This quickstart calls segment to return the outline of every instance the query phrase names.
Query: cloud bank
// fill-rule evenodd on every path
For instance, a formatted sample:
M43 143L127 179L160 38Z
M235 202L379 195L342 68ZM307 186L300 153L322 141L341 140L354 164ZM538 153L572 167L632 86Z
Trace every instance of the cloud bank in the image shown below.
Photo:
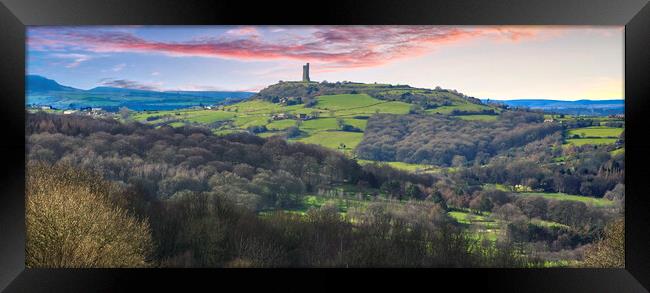
M180 42L169 42L146 39L127 31L120 31L79 28L53 28L45 27L31 29L28 39L29 49L39 51L71 51L85 53L117 53L124 52L150 54L163 54L171 56L184 56L249 60L272 60L285 59L316 63L328 69L371 67L378 66L400 59L416 57L434 50L441 45L479 38L485 38L498 41L517 41L534 38L540 33L539 29L528 27L458 27L436 26L329 26L327 27L312 27L302 34L287 33L276 28L270 31L282 34L282 37L268 37L268 32L261 32L255 27L242 27L230 30L220 36L206 37ZM84 59L75 59L71 67L78 65Z

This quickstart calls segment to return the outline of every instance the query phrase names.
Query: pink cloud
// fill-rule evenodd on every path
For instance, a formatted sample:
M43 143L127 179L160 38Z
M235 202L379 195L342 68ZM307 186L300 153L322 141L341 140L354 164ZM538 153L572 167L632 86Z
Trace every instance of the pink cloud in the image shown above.
M154 53L172 56L193 56L247 60L265 60L288 59L319 64L323 70L337 70L342 68L371 67L388 63L399 59L416 57L429 52L444 44L459 42L480 37L500 41L518 41L536 37L539 33L539 29L527 27L458 27L436 26L335 26L331 27L317 27L311 32L305 35L285 34L283 38L267 39L254 27L241 27L230 30L224 35L214 38L206 38L183 42L165 42L144 39L129 32L79 29L36 29L29 37L28 44L31 50L54 50L71 49L96 53L125 52Z
M82 63L92 59L92 57L88 55L82 54L77 54L73 53L67 54L58 53L50 55L53 57L62 59L71 60L64 66L67 68L73 68L78 66Z
M235 29L228 30L226 33L231 35L238 36L252 36L259 37L260 35L259 31L254 27L250 26L246 26L244 27L239 27Z

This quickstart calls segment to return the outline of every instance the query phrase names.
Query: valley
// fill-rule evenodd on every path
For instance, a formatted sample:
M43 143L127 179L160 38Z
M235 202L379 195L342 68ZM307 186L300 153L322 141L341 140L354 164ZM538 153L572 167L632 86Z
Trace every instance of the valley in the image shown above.
M339 153L365 167L392 170L437 178L448 178L457 182L468 182L462 176L496 167L504 155L516 160L520 153L525 156L528 148L542 141L550 146L550 157L537 159L552 165L560 166L581 159L575 148L603 146L613 157L622 152L619 139L623 130L620 118L541 114L490 104L486 105L459 94L444 90L428 91L401 86L397 91L386 85L339 84L334 86L310 83L284 82L243 101L229 104L160 110L133 111L124 107L118 112L105 114L124 123L136 122L154 127L195 128L205 129L217 136L229 136L237 134L252 134L260 137L282 139L292 143L302 143L318 145ZM508 185L508 180L485 179L484 184L475 191L471 202L460 200L450 193L445 195L445 188L437 188L437 198L444 199L448 218L463 227L470 238L490 246L510 238L519 220L512 218L498 199L490 197L489 203L475 202L485 194L500 193L522 210L531 202L582 204L589 209L608 211L617 208L617 203L598 194L571 194L550 188L531 181L531 185ZM382 185L364 187L343 182L318 188L316 193L303 193L291 207L268 206L257 211L261 218L273 217L278 212L305 218L310 210L330 207L338 213L343 220L353 224L368 211L368 206L381 206L397 211L413 205L431 205L431 195L418 199L422 190L408 196L408 187L398 183L395 190L386 185L392 181L387 181ZM525 222L545 233L573 233L579 223L564 216L550 217L545 214L527 214ZM401 145L432 145L429 141L440 141L442 149L413 149L410 154L398 150ZM403 155L394 156L382 155L386 148L379 145L380 151L368 147L384 140ZM548 266L555 266L567 261L551 256L543 262ZM291 88L285 90L305 95L301 97L282 95L277 86ZM482 146L480 154L471 149L469 145ZM420 130L429 133L417 139L413 138ZM306 93L315 89L324 95ZM384 131L384 127L398 127L406 127ZM514 133L526 138L519 142ZM531 241L530 235L520 240ZM496 205L502 205L500 210L492 207ZM54 114L62 110L49 110ZM382 138L374 143L375 137Z

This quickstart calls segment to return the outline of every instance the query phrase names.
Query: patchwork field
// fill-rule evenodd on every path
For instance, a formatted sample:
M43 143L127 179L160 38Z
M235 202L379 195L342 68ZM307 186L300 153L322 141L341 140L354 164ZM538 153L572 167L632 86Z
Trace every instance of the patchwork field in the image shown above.
M460 119L466 120L479 121L495 121L498 119L498 115L461 115L459 116L455 116L458 117Z
M407 114L411 105L407 103L396 101L388 101L376 99L366 94L340 94L338 95L325 95L316 97L316 104L311 107L306 107L302 104L288 106L257 99L246 101L216 109L188 109L169 111L149 111L135 112L131 118L140 122L158 125L167 124L176 127L190 124L205 125L212 128L214 133L221 135L236 132L247 131L252 127L266 127L266 131L258 134L263 137L285 134L286 130L293 126L299 127L300 135L289 140L317 144L333 149L347 151L353 150L362 140L368 117L377 113ZM348 131L341 130L341 123L353 127ZM298 119L300 114L309 115L308 119ZM281 114L286 116L282 118L275 118ZM212 125L217 122L221 124Z
M442 114L449 114L453 111L455 110L464 111L478 111L494 109L486 105L475 104L471 103L465 103L463 104L456 104L449 106L442 106L434 109L430 109L425 112L431 113ZM498 112L500 111L496 110L494 111Z
M589 144L592 145L598 145L613 144L615 143L617 139L611 138L579 138L577 139L567 139L566 143L569 145L573 145L580 146Z
M593 205L599 207L603 207L615 205L613 201L603 198L588 197L588 196L573 195L562 193L552 193L530 192L526 192L524 193L515 193L515 195L520 196L537 196L542 197L548 199L558 200L577 201L582 202Z
M607 207L616 204L612 201L604 198L598 198L586 196L566 194L567 193L557 193L535 192L525 187L520 187L520 190L516 190L513 186L510 186L502 184L484 184L483 187L485 189L495 189L499 190L513 194L517 196L539 196L548 199L558 200L575 201L583 202L589 204L599 207Z
M596 126L592 127L588 127L571 129L567 131L567 135L566 144L580 146L589 144L594 145L614 144L623 131L623 128L608 127L602 126Z
M328 148L334 149L338 149L343 143L345 146L345 150L353 150L361 141L364 133L354 132L332 131L320 131L306 137L293 140L291 141L296 141L305 143L318 144Z
M617 138L622 132L624 128L619 128L600 126L596 126L594 127L576 128L568 131L568 135L571 137L577 135L582 138L594 137L603 138Z
M443 168L433 165L417 164L401 162L382 162L367 160L358 159L357 161L361 164L371 164L373 163L386 164L394 168L410 172L435 173L442 172ZM445 168L449 171L453 171L454 168Z

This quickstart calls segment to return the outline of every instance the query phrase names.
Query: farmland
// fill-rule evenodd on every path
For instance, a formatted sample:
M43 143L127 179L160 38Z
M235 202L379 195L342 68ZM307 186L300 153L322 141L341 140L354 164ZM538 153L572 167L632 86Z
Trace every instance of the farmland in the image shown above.
M536 196L541 197L548 199L566 201L574 201L581 202L599 207L605 207L614 205L613 201L607 199L576 195L572 195L563 193L553 193L531 192L525 192L521 193L514 193L515 195L520 196L525 196L532 197Z
M584 138L590 137L613 138L617 138L622 133L623 129L619 128L600 126L593 126L595 127L590 127L571 129L568 131L568 135L572 137L576 135L580 137L586 137Z
M434 104L415 104L404 89L385 90L375 97L367 93L336 93L312 94L303 100L288 95L282 98L272 95L251 98L235 104L156 111L122 111L112 116L121 122L136 121L153 127L129 135L136 136L166 125L174 127L164 131L165 135L178 134L168 141L179 146L166 148L152 142L138 145L153 148L142 153L127 155L135 148L122 147L120 143L91 143L97 154L115 148L116 152L97 159L108 170L134 165L132 173L116 170L110 174L137 174L137 156L143 155L177 167L175 171L147 179L156 183L147 188L158 190L159 196L174 201L195 196L223 196L238 205L246 206L257 220L268 223L290 219L295 226L327 219L356 230L375 227L373 222L388 219L386 230L403 229L409 233L414 225L428 229L447 225L463 236L467 252L496 250L501 244L516 243L519 256L526 257L543 250L543 266L565 266L579 262L579 255L564 255L565 251L579 251L599 230L584 227L602 227L603 220L619 211L623 201L621 159L624 149L619 138L624 129L608 126L612 120L596 119L585 127L584 117L565 116L548 124L539 113L518 112L470 102L457 96L450 98L436 91L427 94L442 99ZM378 139L369 151L402 154L412 150L397 147L413 147L411 161L398 157L362 157L361 150L371 134ZM50 144L45 139L32 155L34 160L49 160L56 152L45 150ZM123 152L129 157L120 166L105 160ZM272 140L244 139L248 135L285 138ZM159 136L158 134L127 140L134 143ZM379 133L377 122L380 126L402 125ZM32 140L40 143L43 134L35 134ZM368 85L369 89L378 89L385 85ZM46 127L50 123L36 123L37 127ZM73 126L59 131L75 131ZM93 140L106 139L101 136L93 136ZM242 136L227 136L232 133L242 133ZM189 135L196 130L203 135ZM426 94L419 90L411 90L417 94ZM361 84L350 86L361 90ZM77 115L55 115L73 118ZM491 153L486 153L483 148L491 148ZM222 146L237 144L236 148ZM446 160L431 161L442 157Z
M598 126L591 126L593 127L588 127L569 129L567 132L567 137L566 144L571 145L580 146L589 144L594 145L603 145L614 144L623 131L623 128L614 127Z
M312 107L308 108L303 105L284 106L279 104L257 99L246 101L212 110L194 109L189 109L169 111L143 111L135 113L131 118L137 121L145 123L156 124L166 121L172 126L193 125L212 125L216 122L222 122L217 126L212 126L213 132L217 134L224 134L236 132L246 132L250 127L263 126L267 129L260 136L267 137L277 135L284 135L286 130L293 126L297 126L301 134L288 140L298 142L317 144L333 149L348 151L353 151L363 138L363 131L367 123L367 117L377 113L405 114L409 111L410 105L406 103L397 101L386 101L373 98L366 94L339 94L320 96L316 97L317 103ZM309 119L302 121L297 118L289 118L274 120L272 116L283 113L287 117L295 117L301 114L310 115ZM454 109L476 109L463 104L458 106L445 106L443 112ZM341 130L340 122L358 129L358 132ZM476 115L478 119L486 119L485 117ZM401 166L403 170L407 166ZM482 109L486 107L477 106ZM346 148L341 147L342 143Z
M368 117L378 113L395 114L407 114L412 105L399 101L391 101L376 99L367 94L336 94L318 96L314 98L316 103L308 108L305 104L284 105L267 101L262 99L252 99L231 105L208 110L202 109L185 109L169 111L141 111L133 114L132 119L140 122L158 125L167 124L176 127L184 125L201 125L210 127L215 134L226 134L236 132L246 132L252 127L265 127L264 132L257 134L264 137L268 137L277 135L284 136L287 130L295 125L301 133L294 137L289 138L289 141L317 144L333 149L341 150L351 155L355 148L362 140ZM454 104L437 108L436 112L427 110L430 113L449 113L454 110L473 111L491 109L487 106L454 100ZM462 119L485 121L495 121L499 115L464 115L457 118ZM409 170L422 169L420 166L391 163L396 167ZM350 129L342 129L341 123L349 126ZM302 114L309 118L305 119L296 118Z

